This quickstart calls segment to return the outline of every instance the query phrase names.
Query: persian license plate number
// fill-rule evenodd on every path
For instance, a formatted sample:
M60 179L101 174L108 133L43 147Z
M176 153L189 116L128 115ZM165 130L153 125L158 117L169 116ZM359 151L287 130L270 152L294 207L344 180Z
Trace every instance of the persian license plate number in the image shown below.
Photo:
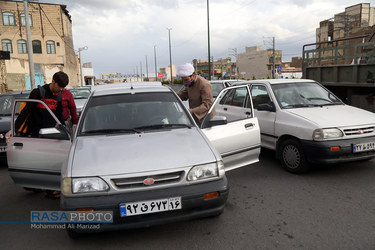
M120 204L120 213L121 217L124 217L145 214L154 213L166 211L182 209L181 198L182 197L171 197L173 198L169 198L154 200L144 201L129 203L124 203Z
M353 144L353 151L354 153L366 151L375 150L375 142L366 142L368 143Z

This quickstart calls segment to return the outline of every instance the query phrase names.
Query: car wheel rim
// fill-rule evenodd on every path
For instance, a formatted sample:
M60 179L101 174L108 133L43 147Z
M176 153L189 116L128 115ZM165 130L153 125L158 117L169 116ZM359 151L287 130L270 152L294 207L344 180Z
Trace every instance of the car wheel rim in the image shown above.
M299 150L295 146L291 145L286 145L283 151L283 160L287 167L293 169L298 168L301 162L301 156Z

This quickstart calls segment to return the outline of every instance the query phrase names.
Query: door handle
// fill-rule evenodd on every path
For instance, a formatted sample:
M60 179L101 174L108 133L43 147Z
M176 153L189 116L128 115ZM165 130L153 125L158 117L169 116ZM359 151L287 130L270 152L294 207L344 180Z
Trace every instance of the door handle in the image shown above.
M244 127L247 128L251 128L255 125L252 123L247 123L249 124L245 124Z
M227 111L227 108L224 108L224 111Z
M245 112L246 115L250 116L252 114L249 112Z
M16 142L12 145L14 146L18 146L23 147L23 143L17 142Z

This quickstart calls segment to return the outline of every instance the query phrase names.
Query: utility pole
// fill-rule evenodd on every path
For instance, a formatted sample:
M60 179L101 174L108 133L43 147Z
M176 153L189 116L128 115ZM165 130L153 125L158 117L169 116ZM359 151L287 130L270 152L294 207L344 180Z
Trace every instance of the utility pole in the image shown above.
M26 27L27 47L29 64L30 79L31 89L32 90L36 87L35 84L35 74L33 57L32 44L30 29L29 13L28 8L28 1L26 0L24 0L24 5L25 19Z
M209 0L207 0L207 22L208 38L208 67L209 71L208 72L208 80L211 80L211 71L210 54L210 36L209 19Z
M215 76L214 73L215 75L214 66L214 58L212 55L211 59L212 63L212 79L213 81ZM211 76L210 79L211 81Z
M148 72L148 68L147 55L146 56L146 73L147 81L149 81Z
M89 48L86 46L84 47L82 47L78 49L79 57L80 74L81 78L80 76L81 80L81 86L84 86L84 78L82 70L82 65L81 52L82 50L86 50Z
M156 45L154 45L154 55L155 69L155 80L158 81L158 74L157 69L156 54Z
M276 78L275 77L275 37L273 37L273 62L272 75L272 79Z
M139 66L136 66L136 70L137 82L139 81L138 67Z
M172 85L173 83L172 68L172 63L171 48L171 43L170 34L170 30L173 28L167 28L169 36L169 46L170 62L170 74L171 80L170 84Z
M140 62L140 81L143 81L142 66L142 62Z
M231 48L228 50L232 50L233 52L233 53L229 55L235 56L236 62L236 72L234 73L237 73L239 79L239 74L238 70L239 72L238 63L238 59L237 61L238 57L237 48Z

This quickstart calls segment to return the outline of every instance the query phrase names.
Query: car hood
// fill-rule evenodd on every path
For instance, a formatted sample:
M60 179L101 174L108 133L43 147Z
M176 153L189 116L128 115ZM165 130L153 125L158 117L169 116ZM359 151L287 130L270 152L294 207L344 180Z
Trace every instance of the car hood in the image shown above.
M82 109L88 99L74 99L75 105L76 103L76 107L78 110L82 110Z
M0 130L1 134L3 132L8 132L11 128L11 116L0 116Z
M137 134L111 135L85 136L78 137L72 149L74 151L72 165L72 177L115 175L120 174L125 174L158 170L163 170L196 165L216 161L215 155L212 150L211 146L196 128L183 128L170 130Z
M320 107L304 108L288 109L287 112L294 114L310 121L316 124L319 128L340 127L355 126L375 123L375 114L371 112L351 106L347 105L335 105L333 106L324 106Z

